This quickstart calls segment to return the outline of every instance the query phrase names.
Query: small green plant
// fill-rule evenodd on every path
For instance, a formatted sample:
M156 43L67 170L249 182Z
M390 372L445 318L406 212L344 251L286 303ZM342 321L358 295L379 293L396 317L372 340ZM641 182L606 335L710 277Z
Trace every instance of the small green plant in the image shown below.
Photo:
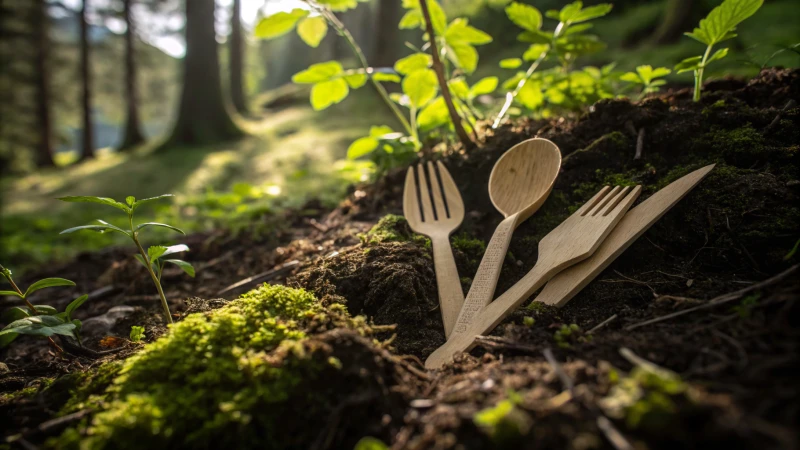
M145 327L141 326L132 326L130 333L129 338L131 342L140 342L143 340L145 333Z
M724 58L728 53L728 48L719 49L712 54L711 52L714 46L722 42L736 37L736 28L740 23L754 14L763 5L763 0L724 0L722 4L716 7L699 23L699 27L690 32L685 33L685 35L702 43L707 46L705 53L701 56L696 56L685 59L675 66L675 70L679 73L693 70L695 79L693 101L700 101L704 71L709 63Z
M523 324L527 327L533 327L535 324L535 318L534 318L530 316L525 316L523 319Z
M72 313L88 299L88 295L83 295L70 302L64 312L58 312L54 307L47 305L34 305L27 299L32 293L45 288L61 286L75 286L74 282L61 278L48 278L40 280L32 284L23 292L15 283L10 270L0 265L0 273L13 288L13 290L0 290L0 296L12 296L20 298L25 303L25 308L13 307L4 312L0 320L7 324L0 332L0 348L7 346L21 334L47 337L57 351L63 351L52 338L53 335L62 335L72 337L81 345L80 335L81 321L72 317Z
M126 197L125 204L110 198L87 196L67 196L58 199L66 202L85 203L95 203L113 207L126 213L128 218L128 229L123 229L103 220L97 220L101 225L84 225L63 230L60 234L65 234L85 230L103 233L108 232L117 232L129 237L136 246L138 253L135 257L147 270L159 294L166 319L169 324L173 322L166 298L161 285L161 276L164 265L168 263L175 265L194 278L195 273L194 268L187 262L177 259L164 259L169 255L190 250L186 245L164 246L150 246L146 252L140 241L140 234L143 229L150 227L162 227L185 234L181 229L167 224L155 222L148 222L134 225L133 218L135 210L142 205L172 197L172 193L159 196L138 200L131 196Z
M503 84L504 89L508 89L505 102L493 124L493 128L497 128L508 113L515 101L528 109L535 110L541 107L545 100L558 105L563 104L574 87L578 96L585 95L590 89L593 94L603 96L599 89L611 74L613 65L589 71L581 70L571 73L570 69L576 59L580 56L602 50L606 46L596 36L584 33L593 27L588 21L601 17L609 13L612 8L611 4L600 4L584 8L580 0L564 6L561 10L551 10L546 13L547 18L558 20L558 23L552 32L542 30L542 15L536 7L514 1L506 7L506 14L513 23L524 30L518 37L519 41L531 44L522 57L503 60L500 64L503 68L518 69L526 60L531 62L526 72L519 72ZM546 77L533 78L534 73L549 56L557 62L557 67L549 72Z
M490 436L496 444L508 444L513 442L528 433L532 424L530 416L517 406L522 403L522 397L517 393L513 391L509 391L506 399L499 402L493 407L486 408L476 413L473 417L473 422Z
M732 309L733 312L739 315L740 318L745 319L750 318L752 314L752 311L758 303L758 301L761 295L759 292L754 294L750 295L743 298L738 305L734 306Z
M367 436L368 437L364 437L358 441L353 450L387 450L390 448L380 440L376 438Z
M654 69L649 65L641 65L636 68L636 72L628 72L621 75L620 80L641 86L641 91L637 99L640 100L648 94L658 92L660 86L666 85L666 81L658 78L662 78L671 73L670 69L663 67Z
M592 340L592 336L589 334L585 334L577 324L572 324L568 325L564 324L554 333L554 339L558 347L563 348L571 348L571 344L578 342L584 343Z

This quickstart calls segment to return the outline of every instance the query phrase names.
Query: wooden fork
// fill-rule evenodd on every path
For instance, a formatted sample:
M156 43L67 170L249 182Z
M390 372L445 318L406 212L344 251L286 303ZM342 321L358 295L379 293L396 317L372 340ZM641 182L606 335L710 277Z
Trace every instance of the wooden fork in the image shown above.
M403 205L404 214L412 230L431 238L440 305L446 336L450 335L464 301L464 297L448 236L462 223L464 215L464 205L458 189L446 168L441 162L436 162L441 180L440 186L433 163L428 161L427 166L428 177L426 178L423 163L416 167L417 176L415 181L414 168L410 167L406 176Z
M540 241L538 262L529 273L497 299L476 313L476 317L466 331L457 331L452 334L446 343L427 358L425 366L430 369L439 368L457 353L468 350L473 346L476 336L485 334L489 332L551 278L559 272L591 256L616 225L641 193L641 185L633 189L618 186L613 189L606 186L588 202Z

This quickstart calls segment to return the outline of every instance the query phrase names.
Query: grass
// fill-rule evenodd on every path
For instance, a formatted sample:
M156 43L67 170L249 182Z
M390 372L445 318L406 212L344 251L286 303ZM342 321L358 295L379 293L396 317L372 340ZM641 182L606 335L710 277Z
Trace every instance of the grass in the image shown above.
M191 231L248 224L267 214L286 208L297 208L313 197L333 206L342 198L348 185L369 177L371 170L369 163L344 161L347 146L383 118L381 106L363 89L341 104L322 112L313 112L304 99L279 111L267 111L263 117L242 123L251 134L240 141L224 144L170 149L164 152L155 152L159 142L152 142L130 153L120 154L108 149L100 150L96 160L3 180L0 185L4 201L1 214L0 261L19 270L46 262L64 260L83 250L92 250L123 242L118 236L88 232L59 236L59 232L68 227L85 224L101 218L120 225L120 217L115 210L98 205L78 205L62 203L54 198L69 195L93 195L123 199L127 194L142 198L167 193L176 194L174 201L137 210L137 221L163 221ZM166 233L154 235L154 241L168 237ZM70 155L62 155L60 159L69 161Z

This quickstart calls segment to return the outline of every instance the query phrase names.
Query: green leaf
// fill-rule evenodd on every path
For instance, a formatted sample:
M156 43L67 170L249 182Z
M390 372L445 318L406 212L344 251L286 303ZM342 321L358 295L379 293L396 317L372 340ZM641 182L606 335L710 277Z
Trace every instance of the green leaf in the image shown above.
M133 206L133 205L135 202L136 201L134 196L130 196L126 197L126 202L128 205L129 206Z
M143 223L138 225L135 229L137 232L142 229L151 226L162 227L167 228L185 235L184 231L176 227L166 224L154 222L146 222L148 223Z
M132 342L140 342L144 337L145 331L145 327L141 326L132 326L130 332L129 337Z
M195 277L195 270L193 266L189 263L185 261L176 259L169 259L164 262L170 263L176 265L180 268L187 274L191 277Z
M422 109L418 116L417 121L420 130L425 132L448 124L450 121L449 113L445 102L443 98L439 96Z
M97 219L97 222L109 229L129 236L129 232L126 231L103 220Z
M486 44L492 42L492 37L486 33L469 25L467 19L459 18L453 21L448 27L445 33L445 39L449 45L469 44L478 45Z
M403 58L402 58L395 63L394 70L401 74L406 75L418 70L426 69L432 65L432 56L426 53L416 53Z
M512 2L505 10L508 17L513 23L522 28L531 31L536 31L541 28L542 20L542 16L539 10L532 6L516 2Z
M438 87L436 74L430 69L423 70L418 70L405 77L402 84L402 90L407 95L412 106L419 109L435 97Z
M357 442L353 450L387 450L390 448L384 443L377 438L366 436L368 437L364 437Z
M548 45L552 42L553 38L553 33L544 31L524 31L518 35L517 40L523 42L527 42L537 44L544 44Z
M73 312L84 303L88 300L88 295L85 294L71 301L67 306L65 310L67 321L72 321L71 317Z
M487 77L480 80L472 86L469 92L469 96L473 98L482 95L491 93L495 91L499 82L498 77Z
M344 76L343 78L352 89L357 89L363 86L367 82L368 78L367 74L361 73L352 73Z
M347 159L354 160L371 153L380 146L377 138L369 136L371 137L363 137L356 140L348 147L347 154Z
M167 251L167 247L158 245L150 246L147 250L148 259L152 262L154 262Z
M99 225L86 225L65 229L58 234L68 234L77 231L88 230L102 233L111 229L107 227Z
M449 81L448 84L450 90L457 98L465 100L468 99L469 93L469 86L463 78L458 78Z
M372 78L376 81L381 82L392 82L399 83L402 79L397 75L392 73L376 72L372 74Z
M358 0L317 0L317 3L327 6L334 11L344 11L358 7Z
M472 45L468 44L449 45L453 53L447 56L452 56L451 60L469 74L473 73L477 67L478 59L478 52Z
M24 309L20 307L13 307L3 312L2 316L0 316L0 321L6 323L10 323L30 316L31 314L27 308Z
M532 44L528 48L523 55L523 59L526 61L533 61L541 57L542 53L549 51L551 45L545 44Z
M558 50L560 54L569 53L578 56L605 50L606 44L598 40L597 36L589 35L571 35L559 39L557 43Z
M501 68L508 69L514 69L519 68L522 64L522 59L518 58L507 58L509 59L504 59L500 61L499 65Z
M34 305L34 309L35 308L37 312L35 315L51 315L58 314L58 310L55 308L49 305Z
M763 4L763 0L725 0L723 3L713 9L708 16L700 21L699 27L694 29L692 33L685 33L690 37L708 45L713 45L735 36L733 33L737 25L754 14Z
M311 47L315 48L319 46L319 45L326 35L328 30L328 25L325 19L319 15L314 17L307 17L301 20L297 27L298 34L305 43Z
M344 70L338 61L331 61L321 63L313 64L307 68L307 69L296 74L292 78L292 82L300 84L314 84L330 80L335 77L342 74Z
M437 0L426 0L428 6L433 28L435 33L440 35L446 31L447 25L447 18L444 10Z
M125 204L118 202L111 198L88 196L67 196L58 198L58 200L69 202L74 202L93 203L102 204L107 206L111 206L126 212L127 214L132 209Z
M627 76L628 74L623 75L620 79L624 81L630 81L648 85L656 78L663 77L671 73L670 69L662 67L654 69L649 65L641 65L636 68L638 75L638 81L632 81L630 76Z
M567 23L571 21L573 17L577 16L582 8L582 1L578 1L565 5L560 11L557 18L562 22Z
M38 281L29 286L27 290L24 295L26 297L32 293L36 291L44 288L62 286L75 286L76 284L69 280L61 278L47 278Z
M146 204L157 201L167 198L174 197L174 195L172 194L165 194L154 197L146 198L135 202L132 207L132 211L145 204Z
M341 102L349 93L349 87L345 80L340 78L322 82L316 84L312 87L310 100L313 109L317 111L326 109L332 105Z
M166 247L166 250L158 257L162 257L177 253L189 251L189 247L187 245L183 244L177 244L179 245L174 245ZM157 258L152 258L155 259Z
M407 12L401 19L398 26L399 29L412 29L425 27L424 26L423 16L420 10L412 10Z
M563 35L572 35L582 33L582 32L592 28L593 24L588 23L579 24L573 25L569 27L564 31Z
M573 24L590 20L604 16L609 13L612 9L612 4L605 3L607 4L600 4L588 7L580 10L577 14L573 15L570 21Z
M45 336L51 336L55 334L70 336L74 337L73 330L77 327L71 323L66 323L61 319L55 316L45 315L41 316L32 316L12 322L1 331L0 335L12 333Z
M8 345L19 336L19 333L11 332L8 333L0 335L0 348L4 348Z
M18 293L16 291L4 290L2 291L0 291L0 296L15 296L21 298L23 297Z
M729 48L723 48L718 50L706 61L706 65L711 62L717 60L724 58L728 53Z
M541 88L541 84L538 82L528 81L520 90L516 98L517 101L526 108L530 110L534 110L543 105L544 97Z
M308 16L309 12L301 9L294 9L289 12L279 12L273 15L264 18L256 25L254 33L256 37L266 39L272 39L285 34L292 30L300 19Z
M384 125L379 126L371 126L369 134L371 137L380 138L386 135L391 134L394 132L391 127Z
M677 73L680 73L688 71L697 70L702 60L702 56L696 56L694 57L686 58L675 66L674 69Z
M642 80L638 74L633 72L628 72L620 76L620 80L638 84L643 84Z

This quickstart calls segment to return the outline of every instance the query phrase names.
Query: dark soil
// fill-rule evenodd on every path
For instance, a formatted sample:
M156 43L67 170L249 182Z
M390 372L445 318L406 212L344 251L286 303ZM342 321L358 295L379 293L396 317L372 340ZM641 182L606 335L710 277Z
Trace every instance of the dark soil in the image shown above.
M350 409L322 409L332 418L324 425L297 431L297 447L342 448L369 434L397 448L611 448L613 435L599 426L608 415L618 431L638 448L697 448L705 446L740 448L796 448L798 391L792 379L798 368L797 323L798 273L763 282L796 266L798 255L788 256L800 236L800 107L782 109L790 99L800 102L800 70L770 70L749 81L725 80L708 84L701 103L692 103L690 90L672 91L636 104L618 100L599 102L577 120L537 121L523 119L494 132L484 129L484 147L468 153L457 147L424 156L442 159L459 185L468 213L452 241L466 293L486 242L502 218L492 207L486 188L493 164L509 147L532 136L550 139L560 147L563 157L562 171L546 204L516 230L498 287L498 296L521 278L536 262L538 241L605 184L643 184L641 201L672 181L706 164L718 164L707 178L561 310L529 304L512 315L473 351L423 382L394 374L393 364L421 368L421 361L444 341L430 249L397 221L390 239L359 238L387 213L400 214L404 169L398 169L372 185L359 187L339 208L316 217L293 214L275 219L274 234L259 237L218 233L187 237L199 275L193 280L168 272L172 307L180 316L221 306L219 291L236 282L298 260L294 268L266 275L266 280L307 288L327 303L344 303L352 314L364 314L378 325L396 325L382 337L390 340L395 355L408 355L384 364L341 349L368 343L333 338L327 345L355 373L367 374L362 380L309 388L328 399L327 389L337 389L340 402L359 399ZM159 320L159 306L146 277L123 249L83 255L70 264L33 274L31 278L57 275L75 280L84 291L114 285L115 290L88 301L79 318L95 317L119 305L134 306L137 312L116 323L106 334L126 338L132 324L147 324L149 341L166 332ZM612 415L604 401L633 365L619 353L621 348L677 373L688 388L666 392L648 385L641 421ZM0 375L0 390L5 392L99 364L86 358L60 358L38 340L23 340L1 354L10 371ZM35 405L30 398L0 402L0 411L15 418L9 430L28 432L32 442L42 442L47 434L30 431L53 416L58 406L41 407L46 389ZM491 426L476 419L476 413L501 404L508 408ZM559 347L553 336L562 324L579 326ZM393 379L384 395L359 397L360 392L374 392L378 378ZM102 360L119 359L139 348L125 341L121 351ZM698 306L704 308L650 324L641 323ZM644 128L643 156L635 161L637 134ZM36 302L62 307L69 299L40 298ZM547 361L542 352L551 347L559 366ZM611 317L616 317L590 336L586 332ZM229 300L253 284L221 295ZM573 390L557 374L562 365ZM102 351L99 335L88 345ZM726 302L708 303L722 295Z

